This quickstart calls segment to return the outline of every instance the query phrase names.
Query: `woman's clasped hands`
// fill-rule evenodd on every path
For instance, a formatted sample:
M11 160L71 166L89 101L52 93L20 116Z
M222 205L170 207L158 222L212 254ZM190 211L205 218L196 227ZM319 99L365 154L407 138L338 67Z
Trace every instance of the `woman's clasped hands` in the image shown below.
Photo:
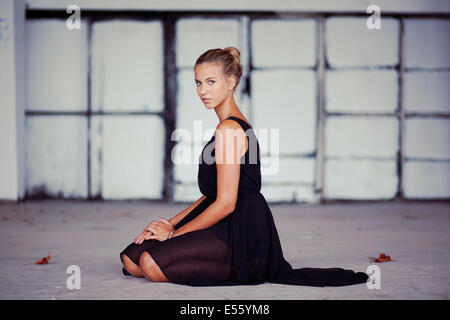
M171 238L173 233L175 229L170 222L160 217L160 221L153 221L148 224L144 230L139 236L135 238L134 243L141 244L145 240L150 240L154 239L159 241L163 241Z

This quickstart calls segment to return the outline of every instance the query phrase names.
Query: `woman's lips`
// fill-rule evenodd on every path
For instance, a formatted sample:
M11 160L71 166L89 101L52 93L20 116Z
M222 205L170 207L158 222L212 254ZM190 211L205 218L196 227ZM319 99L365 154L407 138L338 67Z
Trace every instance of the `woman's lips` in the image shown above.
M208 98L209 99L202 99L203 102L206 103L210 102L212 100Z

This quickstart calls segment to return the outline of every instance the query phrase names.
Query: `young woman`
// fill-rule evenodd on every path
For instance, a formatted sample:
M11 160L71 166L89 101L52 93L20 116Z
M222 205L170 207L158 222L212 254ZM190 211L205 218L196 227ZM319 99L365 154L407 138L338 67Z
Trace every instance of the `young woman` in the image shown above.
M199 159L198 182L202 196L189 207L169 220L152 221L134 241L120 253L124 274L147 278L152 281L185 284L194 286L258 284L268 282L297 285L320 286L339 286L365 283L369 277L366 273L338 268L307 268L295 269L284 259L280 242L271 211L261 191L260 152L259 145L252 127L239 109L234 98L234 92L242 76L242 69L239 50L233 47L222 49L211 49L202 54L197 60L194 68L197 93L207 109L213 109L220 120L214 134L204 147Z

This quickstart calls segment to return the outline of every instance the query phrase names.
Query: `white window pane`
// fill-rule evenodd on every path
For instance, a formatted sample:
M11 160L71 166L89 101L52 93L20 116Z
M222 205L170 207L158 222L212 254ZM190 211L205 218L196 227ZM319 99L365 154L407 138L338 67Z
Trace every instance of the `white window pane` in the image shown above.
M368 18L346 17L334 17L326 20L326 53L327 59L331 66L335 67L348 66L365 66L388 65L394 65L398 63L399 23L397 19L382 17L381 21L382 29L368 29L366 23Z
M325 161L325 177L324 196L328 199L340 199L369 200L392 199L395 195L397 190L398 178L396 167L396 160L379 161L367 160L341 160L329 159Z
M384 113L395 112L398 102L398 85L397 72L390 70L373 70L369 71L353 70L347 70L343 71L327 71L325 84L326 98L325 100L327 112L376 113Z
M164 171L164 127L163 122L159 116L105 116L103 120L102 139L102 165L101 170L102 194L105 199L139 199L143 198L160 199L162 195Z
M27 110L56 111L85 111L87 107L87 26L85 22L81 22L81 29L75 29L71 30L66 27L66 20L27 20L27 37L28 41L27 56Z
M325 144L326 148L325 152L326 156L353 157L351 156L388 157L395 158L399 147L398 142L399 123L397 118L393 117L366 117L330 116L326 118L325 131Z
M92 46L92 110L97 111L162 111L164 106L163 95L164 80L163 75L163 50L161 21L144 22L124 21L109 21L107 22L98 22L93 25Z
M191 185L175 184L174 189L174 201L187 202L189 202L189 206L193 202L198 200L202 195L199 189L198 185Z
M316 62L316 27L314 19L284 20L255 20L252 24L252 49L253 55L252 59L254 67L279 66L314 66Z
M407 157L423 158L446 159L450 159L450 119L444 119L432 118L428 119L414 118L410 118L405 121L404 144L404 155Z
M176 39L176 63L178 67L193 67L198 57L206 51L210 49L219 48L223 48L231 46L238 48L240 50L241 46L239 42L239 21L235 19L207 19L190 18L177 20L176 29L177 36Z
M404 109L409 112L429 113L432 112L445 112L450 113L450 72L406 72L403 77L404 81Z
M318 199L313 186L289 185L282 186L276 185L272 185L264 183L262 186L261 191L268 203L286 202L290 202L294 201L299 202L317 202Z
M26 152L26 176L27 192L29 195L42 193L53 196L74 197L72 198L87 197L87 120L85 117L67 116L34 116L26 118L27 147Z
M279 160L278 171L274 174L268 174L263 176L264 183L308 183L312 184L314 182L315 166L315 159L302 157L291 158L279 157L278 162ZM261 159L261 163L265 163L269 161L266 156Z
M266 130L268 138L272 136L271 129L279 130L279 141L278 148L280 153L309 153L314 152L315 148L316 124L316 77L314 71L305 71L293 70L277 71L262 70L252 72L252 106L253 126L257 133L261 148L261 152L267 153L274 149L271 148L272 143L269 138L267 146L258 134L261 129Z
M182 142L176 144L172 152L172 161L174 164L174 180L179 183L190 183L197 184L198 173L199 159L204 144L197 143L194 148L193 143L180 143Z
M439 198L448 199L450 196L450 162L437 162L415 161L406 161L404 167L404 173L403 186L405 197L422 199L429 198Z
M446 68L450 67L450 39L449 35L450 27L450 19L405 19L404 44L404 67L440 68Z

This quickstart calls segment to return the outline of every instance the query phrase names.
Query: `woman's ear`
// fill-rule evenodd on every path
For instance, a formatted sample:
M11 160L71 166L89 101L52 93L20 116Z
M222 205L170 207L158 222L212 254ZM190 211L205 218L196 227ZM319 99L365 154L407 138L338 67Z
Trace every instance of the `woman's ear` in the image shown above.
M227 78L228 88L231 92L235 86L236 82L236 77L237 76L233 75Z

